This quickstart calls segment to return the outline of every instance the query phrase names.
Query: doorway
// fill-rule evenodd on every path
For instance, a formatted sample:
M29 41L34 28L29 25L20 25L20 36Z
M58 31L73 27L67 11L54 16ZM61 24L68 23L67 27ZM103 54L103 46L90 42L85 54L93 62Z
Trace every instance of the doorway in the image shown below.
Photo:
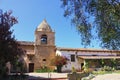
M34 63L29 63L29 72L34 72Z
M81 70L83 70L84 63L81 63Z

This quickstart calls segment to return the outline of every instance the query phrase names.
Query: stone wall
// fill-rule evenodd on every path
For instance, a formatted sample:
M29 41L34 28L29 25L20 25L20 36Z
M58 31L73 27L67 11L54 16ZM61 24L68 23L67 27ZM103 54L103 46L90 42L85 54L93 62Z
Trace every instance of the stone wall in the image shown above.
M52 47L46 46L35 46L35 58L34 56L35 69L39 69L44 66L45 66L49 67L51 64L51 60L55 55L55 46L50 46Z
M78 73L74 72L67 75L67 76L69 80L80 80L84 77L88 76L90 74L82 72Z

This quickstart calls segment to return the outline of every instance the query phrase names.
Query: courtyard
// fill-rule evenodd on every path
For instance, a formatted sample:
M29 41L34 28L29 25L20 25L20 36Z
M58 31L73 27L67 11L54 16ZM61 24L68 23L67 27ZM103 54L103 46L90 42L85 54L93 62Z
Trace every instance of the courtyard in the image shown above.
M33 80L40 79L41 80L45 79L48 80L46 79L59 80L67 80L67 73L27 73L28 77L29 75L29 80Z
M40 80L45 79L59 80L68 80L67 77L67 73L28 73L29 77L29 80L33 80L42 79ZM96 76L92 79L90 80L120 80L120 74L118 73L110 73L112 74L108 74L98 75Z
M113 74L109 74L99 75L95 76L92 80L120 80L120 74L116 73L111 73Z

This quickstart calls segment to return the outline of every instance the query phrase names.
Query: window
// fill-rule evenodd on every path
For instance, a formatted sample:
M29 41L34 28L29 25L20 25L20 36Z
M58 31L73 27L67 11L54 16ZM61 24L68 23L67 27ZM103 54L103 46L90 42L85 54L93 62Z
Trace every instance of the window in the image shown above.
M41 38L41 44L47 44L47 36L46 35L42 35Z
M29 60L32 60L33 58L33 56L32 55L28 55Z
M71 62L75 62L75 55L71 55Z
M98 56L95 54L91 55L94 56Z
M43 61L46 61L46 59L43 59Z

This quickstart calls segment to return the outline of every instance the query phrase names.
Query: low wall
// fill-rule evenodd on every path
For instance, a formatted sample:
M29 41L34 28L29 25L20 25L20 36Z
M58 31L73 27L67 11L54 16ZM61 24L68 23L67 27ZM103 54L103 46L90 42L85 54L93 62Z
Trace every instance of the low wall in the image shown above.
M82 72L78 73L74 72L67 75L67 76L69 80L80 80L84 77L88 76L90 74L88 73Z

